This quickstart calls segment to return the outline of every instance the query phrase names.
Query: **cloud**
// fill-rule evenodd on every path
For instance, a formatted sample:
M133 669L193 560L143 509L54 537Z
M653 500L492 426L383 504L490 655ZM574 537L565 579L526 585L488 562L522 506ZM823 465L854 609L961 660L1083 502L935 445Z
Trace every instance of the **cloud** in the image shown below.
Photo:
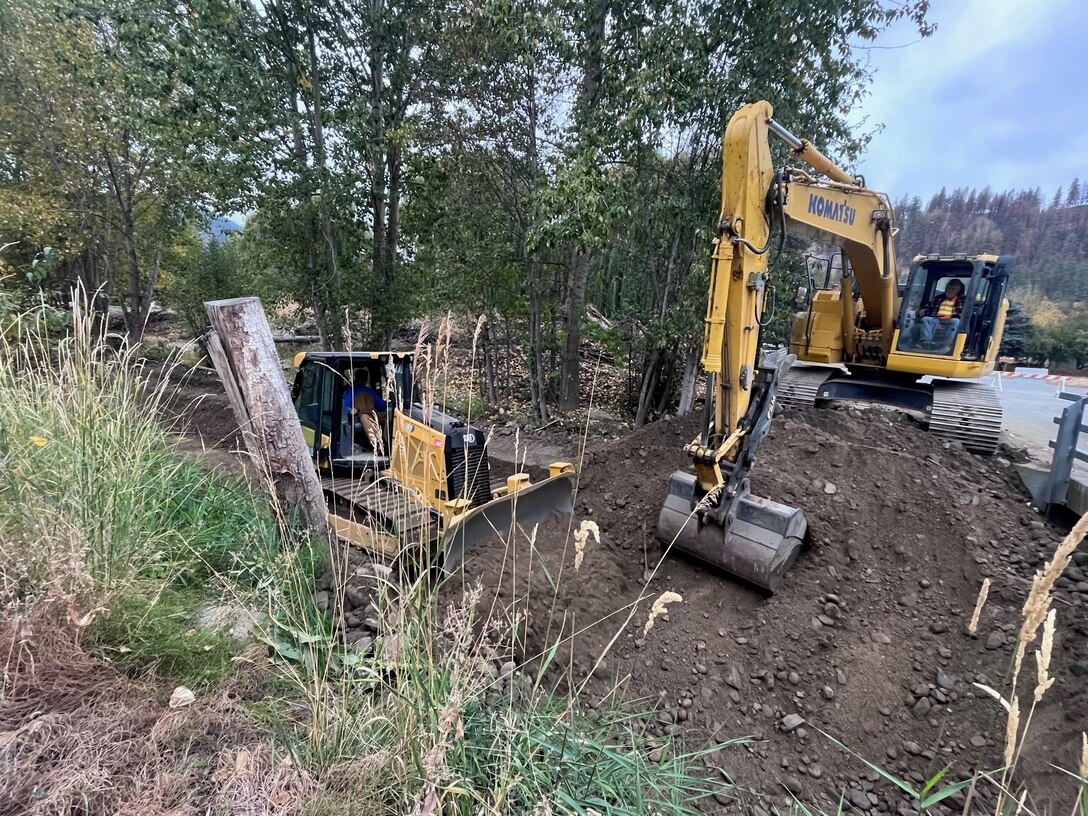
M875 77L868 97L855 114L855 121L885 126L858 165L872 186L896 196L907 193L928 197L943 186L1042 187L1046 196L1076 175L1087 176L1085 92L1080 88L1082 32L1088 29L1088 5L1078 0L1057 0L1029 5L1011 0L936 0L930 18L939 24L934 36L903 48L873 49L868 54ZM915 33L904 23L884 34L875 45L884 46L909 42Z

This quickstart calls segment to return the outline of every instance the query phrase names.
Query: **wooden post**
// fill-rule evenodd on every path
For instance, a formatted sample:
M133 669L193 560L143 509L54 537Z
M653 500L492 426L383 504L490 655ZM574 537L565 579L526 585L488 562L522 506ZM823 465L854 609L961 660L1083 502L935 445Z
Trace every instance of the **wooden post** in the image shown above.
M330 537L326 505L320 482L300 431L300 425L282 369L271 331L259 298L249 297L208 302L204 304L212 326L207 347L229 398L246 446L258 473L268 473L276 496L284 506L296 509L304 523L324 538Z

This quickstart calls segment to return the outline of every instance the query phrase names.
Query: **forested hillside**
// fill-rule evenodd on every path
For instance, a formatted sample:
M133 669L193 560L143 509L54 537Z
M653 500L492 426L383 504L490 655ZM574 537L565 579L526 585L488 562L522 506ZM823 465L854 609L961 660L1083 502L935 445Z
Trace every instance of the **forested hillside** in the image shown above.
M926 252L990 252L1015 255L1018 261L1011 287L1013 298L1024 301L1048 300L1067 305L1088 299L1088 186L1074 179L1065 192L1061 188L1048 201L1039 189L994 193L990 190L956 189L950 193L943 189L925 205L918 197L902 199L895 205L900 231L898 237L898 264L901 272L907 269L913 255Z

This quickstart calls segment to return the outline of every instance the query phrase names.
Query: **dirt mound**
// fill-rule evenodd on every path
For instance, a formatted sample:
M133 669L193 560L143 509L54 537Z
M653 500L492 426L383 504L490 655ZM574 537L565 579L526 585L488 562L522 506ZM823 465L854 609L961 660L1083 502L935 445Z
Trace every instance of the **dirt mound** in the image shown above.
M698 429L697 419L662 422L585 454L575 519L552 520L537 532L533 570L525 569L526 556L494 541L481 546L465 568L496 593L484 600L524 611L526 655L539 654L559 630L574 634L559 653L584 681L589 704L610 696L658 707L647 723L647 751L668 734L690 748L745 735L753 741L712 754L711 761L762 798L766 809L787 791L836 802L841 791L859 811L908 812L908 800L818 733L821 729L897 776L918 784L949 763L952 777L1001 766L1005 714L971 683L1005 687L1028 578L1056 546L1061 534L1031 512L1007 459L977 457L938 442L901 413L852 409L787 410L775 422L752 478L753 492L805 509L814 541L777 594L769 599L683 558L668 556L648 582L662 551L653 539L657 515L671 470L689 466L681 447ZM1088 727L1088 694L1080 677L1088 670L1088 587L1078 565L1062 579L1054 674L1060 678L1035 714L1038 727L1023 760L1038 807L1072 801L1073 788L1049 763L1075 769L1080 731ZM581 568L575 571L570 531L586 518L597 521L603 541L587 546ZM655 626L641 649L636 644L652 600L667 589L683 596ZM984 576L994 581L977 638L964 631Z

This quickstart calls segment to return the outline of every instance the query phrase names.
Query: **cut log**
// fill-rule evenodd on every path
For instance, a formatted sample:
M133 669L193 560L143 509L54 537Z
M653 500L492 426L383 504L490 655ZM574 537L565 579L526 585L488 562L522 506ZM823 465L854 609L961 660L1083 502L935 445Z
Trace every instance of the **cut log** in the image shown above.
M262 474L266 488L281 508L295 510L303 522L321 537L329 538L325 497L304 440L268 322L259 299L250 297L208 302L204 304L212 326L208 341L208 349L229 398L244 441L257 473Z

